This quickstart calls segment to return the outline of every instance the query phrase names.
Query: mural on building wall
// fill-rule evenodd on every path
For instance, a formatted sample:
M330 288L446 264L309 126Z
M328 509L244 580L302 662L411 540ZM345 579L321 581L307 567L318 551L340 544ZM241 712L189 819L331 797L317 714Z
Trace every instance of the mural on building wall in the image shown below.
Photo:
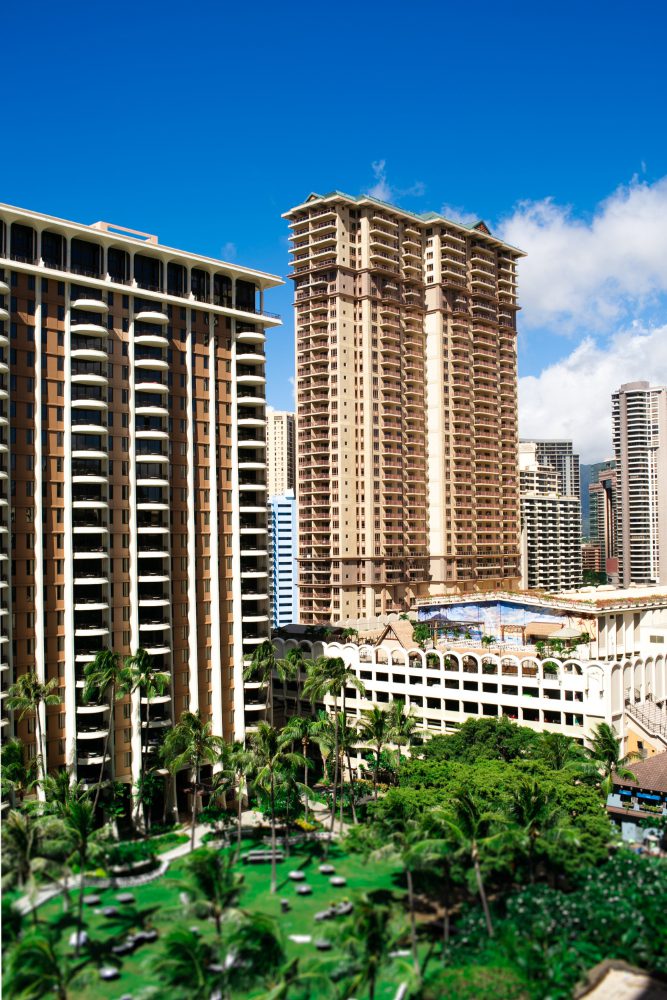
M595 618L586 618L558 609L546 608L530 604L502 601L481 601L421 607L418 613L419 621L433 623L440 634L459 635L480 642L483 635L493 636L504 645L519 647L546 638L551 634L555 639L560 628L588 634L595 640Z

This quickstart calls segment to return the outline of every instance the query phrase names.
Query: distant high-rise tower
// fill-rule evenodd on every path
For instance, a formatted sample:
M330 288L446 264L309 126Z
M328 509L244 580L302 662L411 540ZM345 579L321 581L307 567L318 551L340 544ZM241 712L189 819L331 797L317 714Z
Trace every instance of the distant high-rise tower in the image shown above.
M517 586L520 574L517 433L516 312L516 264L521 252L493 237L482 222L469 228L434 214L418 216L366 196L356 198L336 192L313 196L286 214L291 228L296 315L300 618L304 622L372 618L381 613L406 610L418 594Z
M553 462L541 463L538 458L542 442L521 441L519 449L520 485L522 524L522 585L528 589L541 588L552 592L579 586L582 580L581 522L581 509L579 493L566 495L562 490L562 473ZM572 488L574 478L563 477Z
M558 473L558 491L564 496L580 496L580 469L579 456L573 453L573 445L571 441L553 439L531 439L530 443L534 444L536 460L540 466L549 466Z
M589 534L591 542L598 547L600 554L600 570L606 573L611 583L618 582L618 564L616 534L616 511L617 477L615 460L597 464L597 480L589 484Z
M272 626L276 628L297 622L296 502L294 491L289 489L285 494L272 496L269 501L269 548L271 560L271 616Z
M645 380L622 385L612 396L612 411L617 474L617 495L616 514L619 579L622 584L654 582L667 583L667 387L652 387Z
M263 310L265 292L281 280L247 268L161 245L155 236L100 223L87 226L1 204L0 209L0 657L3 696L11 679L34 671L40 681L56 680L63 704L41 710L42 753L47 769L67 768L73 778L96 782L103 764L108 778L128 783L139 780L145 757L155 762L161 736L186 709L199 710L218 735L238 740L263 717L265 702L253 687L244 694L243 663L269 634L267 583L265 434L265 328L280 322ZM100 650L112 649L124 657L142 647L157 668L170 676L169 690L149 704L139 691L118 705L108 751L105 738L110 708L107 694L86 704L83 700L84 670ZM3 736L12 730L12 716L2 711ZM25 740L31 719L15 725Z
M283 495L289 490L295 490L295 413L268 410L267 415L267 478L268 496Z

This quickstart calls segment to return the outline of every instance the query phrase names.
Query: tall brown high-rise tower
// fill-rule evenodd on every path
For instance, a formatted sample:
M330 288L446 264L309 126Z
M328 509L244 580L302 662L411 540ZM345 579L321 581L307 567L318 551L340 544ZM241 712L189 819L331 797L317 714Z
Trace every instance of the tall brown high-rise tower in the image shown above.
M433 214L418 216L365 196L356 198L337 192L312 196L284 216L290 221L295 289L297 389L297 486L299 503L300 617L305 622L367 618L389 611L404 610L417 594L516 586L520 577L516 344L516 262L522 253L494 238L482 222L471 229Z

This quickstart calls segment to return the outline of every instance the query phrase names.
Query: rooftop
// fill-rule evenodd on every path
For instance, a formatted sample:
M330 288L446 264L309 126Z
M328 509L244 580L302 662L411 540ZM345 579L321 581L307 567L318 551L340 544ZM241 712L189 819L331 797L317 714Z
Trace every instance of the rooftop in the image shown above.
M653 755L639 762L630 762L628 766L630 771L635 774L637 780L635 781L614 776L614 784L618 786L640 788L654 791L667 793L667 751Z
M449 219L436 212L416 213L404 209L366 194L356 196L350 195L338 190L335 190L322 195L314 192L310 194L306 200L283 214L283 218L291 218L294 214L307 209L316 201L334 201L341 200L360 205L377 205L403 217L423 224L434 223L442 223L469 234L473 234L494 244L508 249L518 256L525 256L525 252L493 236L484 221L480 220L473 224L469 225Z
M599 587L587 587L556 593L550 593L543 591L485 591L469 594L449 594L419 599L416 607L427 607L435 605L449 605L486 603L498 601L593 613L606 611L616 608L621 610L625 607L667 607L667 585L641 586L630 585L626 588L618 588L611 585L604 585Z
M11 216L10 221L27 225L41 223L45 223L54 231L73 231L73 235L80 237L94 238L98 241L110 245L124 245L129 249L136 250L142 248L152 252L159 251L162 255L167 254L176 258L182 257L217 268L223 268L227 271L242 278L253 278L264 288L276 287L285 284L280 277L265 272L160 244L156 235L104 222L89 224L78 223L0 202L0 211Z

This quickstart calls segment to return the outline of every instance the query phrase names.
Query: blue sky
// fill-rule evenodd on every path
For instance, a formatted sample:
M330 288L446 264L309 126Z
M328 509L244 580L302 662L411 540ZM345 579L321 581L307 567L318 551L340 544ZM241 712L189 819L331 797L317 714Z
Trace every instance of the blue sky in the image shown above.
M25 42L4 47L3 133L6 143L0 165L0 199L88 223L101 219L157 233L162 242L286 274L288 229L279 215L313 190L379 191L409 210L474 214L530 252L521 277L520 353L522 431L535 434L568 433L590 460L607 452L609 382L640 376L667 382L667 153L665 57L667 12L663 4L491 2L283 4L67 3L11 4L3 13L4 36ZM268 340L269 402L278 407L291 407L293 356L291 287L275 292L270 307L284 315L285 326Z

